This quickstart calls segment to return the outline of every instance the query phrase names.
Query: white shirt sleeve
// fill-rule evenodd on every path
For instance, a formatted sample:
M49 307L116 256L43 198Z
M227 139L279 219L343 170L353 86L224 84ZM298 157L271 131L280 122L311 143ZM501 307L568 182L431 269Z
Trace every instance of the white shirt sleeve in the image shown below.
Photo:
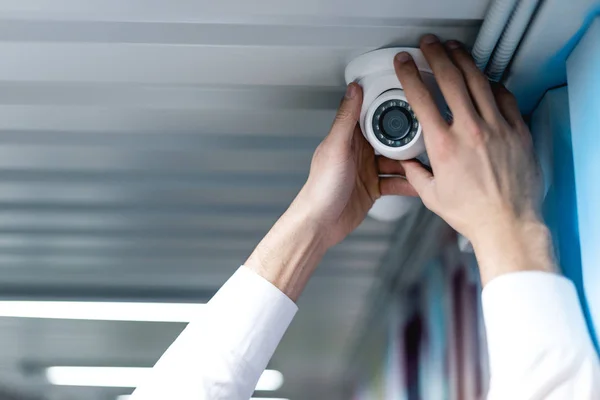
M210 301L196 320L190 323L155 365L148 380L138 387L130 400L165 400L169 399L186 400L249 400L261 375L297 311L296 304L272 284L243 265L225 284Z
M491 379L488 400L520 399L575 400L600 399L600 368L596 353L591 342L574 285L569 280L554 274L530 271L514 273L501 276L490 282L483 290L482 300L488 343Z

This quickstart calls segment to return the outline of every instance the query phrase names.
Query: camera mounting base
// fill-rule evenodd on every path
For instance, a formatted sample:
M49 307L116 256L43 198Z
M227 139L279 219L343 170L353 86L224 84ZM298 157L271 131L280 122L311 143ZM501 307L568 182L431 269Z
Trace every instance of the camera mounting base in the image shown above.
M385 48L376 50L360 55L349 63L345 70L345 80L348 84L354 81L358 82L365 77L373 74L378 75L391 72L394 73L394 59L395 55L401 52L407 52L412 56L419 70L423 72L432 73L430 68L421 51L417 48L403 47L395 47L393 48Z
M388 100L398 100L402 107L407 107L407 100L395 72L394 63L394 57L401 52L407 52L412 56L424 82L433 95L438 107L443 106L443 99L431 70L420 49L403 47L396 47L376 50L364 54L351 61L345 69L345 83L356 82L363 88L363 101L359 122L364 136L374 148L376 154L380 154L392 159L403 160L414 158L426 158L425 147L420 125L414 135L408 143L403 143L398 147L396 142L390 143L377 136L386 133L376 128L373 118L377 116L378 107ZM377 220L388 221L397 220L420 205L420 199L398 196L384 196L375 202L368 214ZM412 113L409 105L407 110Z

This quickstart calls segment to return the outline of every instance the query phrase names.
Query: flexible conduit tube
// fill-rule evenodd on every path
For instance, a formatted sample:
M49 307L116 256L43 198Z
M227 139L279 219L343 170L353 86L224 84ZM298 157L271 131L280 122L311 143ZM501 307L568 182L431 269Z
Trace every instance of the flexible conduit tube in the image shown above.
M491 81L499 81L507 67L518 45L522 38L540 0L521 0L511 16L507 26L502 35L490 62L489 62L486 73Z
M487 12L472 50L472 54L478 68L484 71L492 53L498 42L504 30L515 7L517 0L494 0Z

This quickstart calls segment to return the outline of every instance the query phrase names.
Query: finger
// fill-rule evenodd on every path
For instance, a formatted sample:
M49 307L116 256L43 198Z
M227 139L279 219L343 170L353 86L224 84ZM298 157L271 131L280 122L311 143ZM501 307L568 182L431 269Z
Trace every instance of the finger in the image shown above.
M384 178L380 178L379 182L381 195L396 195L417 197L418 193L406 179L402 177L386 177Z
M409 160L401 162L405 171L407 180L416 191L426 205L430 204L431 196L431 189L434 182L434 178L431 172L426 169L421 163L415 160Z
M476 65L472 57L460 43L456 41L447 41L446 46L452 60L462 73L466 82L468 90L476 108L481 116L488 122L497 121L502 117L496 105L496 101L492 92L488 78L486 77Z
M522 128L525 124L519 109L517 101L513 94L509 91L500 83L492 83L492 90L495 100L500 112L508 123L510 125L514 128Z
M355 127L359 118L362 101L362 89L357 83L351 82L347 88L346 93L338 110L332 127L328 136L333 140L339 140L343 146L350 146L352 139Z
M422 38L420 47L431 68L442 93L449 107L453 113L454 121L465 120L477 120L479 117L474 107L462 73L449 57L446 50L439 40L435 35L427 35Z
M445 135L448 129L448 125L442 116L429 90L424 83L415 62L409 54L405 52L401 52L395 56L394 64L397 76L401 83L408 101L415 113L423 129L423 134L428 152L434 153L439 146L438 143L441 137Z
M404 169L399 161L390 159L386 157L382 156L377 156L376 160L377 164L377 171L381 174L389 174L400 175L404 176L405 172Z

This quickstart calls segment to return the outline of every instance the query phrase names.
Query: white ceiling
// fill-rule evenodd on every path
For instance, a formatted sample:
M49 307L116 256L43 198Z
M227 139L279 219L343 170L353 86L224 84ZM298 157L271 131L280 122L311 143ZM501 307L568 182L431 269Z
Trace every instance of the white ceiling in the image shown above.
M242 262L295 195L306 176L313 149L327 132L343 91L343 66L354 56L385 45L416 45L421 34L430 32L472 44L488 2L479 0L306 0L302 1L110 0L2 0L0 12L0 296L26 298L206 300ZM396 227L369 219L345 242L327 256L299 303L300 311L271 364L287 378L279 395L297 399L339 399L345 358L378 267ZM0 319L0 386L53 399L111 400L123 390L50 388L38 374L40 367L51 364L150 366L183 328L179 325L155 323L125 323Z

